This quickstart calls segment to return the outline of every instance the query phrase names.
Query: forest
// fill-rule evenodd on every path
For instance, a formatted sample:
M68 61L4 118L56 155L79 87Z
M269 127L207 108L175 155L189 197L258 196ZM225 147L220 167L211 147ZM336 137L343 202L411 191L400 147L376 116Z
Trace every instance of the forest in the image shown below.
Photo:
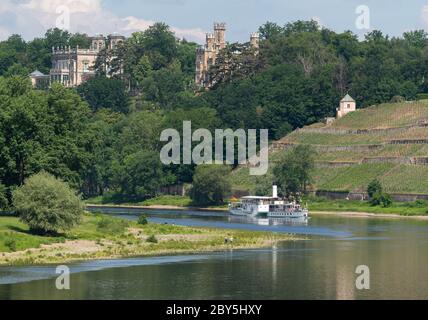
M347 92L355 98L361 108L397 99L414 100L428 95L428 34L422 30L407 32L400 37L390 37L377 30L370 32L362 40L350 31L338 33L319 26L313 21L298 21L281 25L269 22L260 27L261 40L259 52L254 52L248 43L231 43L221 52L216 64L209 71L214 84L209 90L196 87L194 80L196 44L176 37L165 23L157 23L146 30L135 33L113 51L102 51L94 67L97 75L77 88L66 88L55 82L47 91L32 88L28 75L36 69L48 74L51 64L52 47L69 46L89 47L89 37L84 34L73 34L57 29L48 30L43 37L26 41L19 35L12 35L0 44L0 204L7 203L13 190L34 174L45 171L67 182L86 198L111 193L129 199L147 199L157 195L161 187L192 182L196 166L175 165L167 166L160 164L159 153L162 145L159 139L162 129L173 128L180 131L184 121L192 121L192 128L221 129L269 129L269 139L277 140L296 129L334 115L340 99Z

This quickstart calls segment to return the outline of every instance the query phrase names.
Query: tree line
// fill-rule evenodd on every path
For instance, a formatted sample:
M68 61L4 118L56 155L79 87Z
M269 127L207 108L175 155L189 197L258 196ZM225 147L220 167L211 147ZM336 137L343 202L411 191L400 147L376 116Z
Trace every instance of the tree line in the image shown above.
M164 166L159 162L160 132L167 127L181 131L183 120L191 120L193 128L269 129L271 139L278 139L295 129L333 115L342 95L349 92L358 102L360 108L402 97L408 100L416 99L418 93L428 93L428 48L427 33L422 30L407 32L401 37L391 38L379 31L371 31L361 41L351 32L338 33L318 26L315 21L299 21L283 26L269 22L260 27L261 41L259 50L255 50L247 44L231 43L220 54L216 64L209 72L214 84L208 91L194 85L196 44L176 37L166 24L156 23L147 30L135 33L115 49L102 51L94 68L97 76L74 89L69 89L55 83L46 91L33 90L27 75L36 69L48 74L51 62L52 47L67 46L90 47L88 35L70 33L57 29L48 30L43 38L25 41L17 34L0 43L0 175L2 199L8 199L15 188L22 185L28 177L41 171L46 171L67 182L87 197L112 193L131 199L154 197L162 186L192 182L196 167L192 166ZM290 177L284 184L296 184Z

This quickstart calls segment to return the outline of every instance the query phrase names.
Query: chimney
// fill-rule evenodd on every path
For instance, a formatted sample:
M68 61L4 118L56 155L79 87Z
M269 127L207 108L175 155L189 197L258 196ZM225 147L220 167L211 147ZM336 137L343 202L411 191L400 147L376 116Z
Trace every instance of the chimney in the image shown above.
M278 188L275 184L273 187L273 192L272 197L274 198L278 198Z

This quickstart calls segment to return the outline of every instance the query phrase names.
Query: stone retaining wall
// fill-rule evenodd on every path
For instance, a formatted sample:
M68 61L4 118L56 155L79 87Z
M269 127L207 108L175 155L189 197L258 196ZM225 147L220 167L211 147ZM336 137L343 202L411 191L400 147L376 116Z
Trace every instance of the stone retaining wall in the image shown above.
M311 194L319 197L323 197L332 200L369 200L367 193L357 192L352 192L330 191L316 191ZM391 194L392 200L399 202L412 202L418 200L428 200L428 194L401 194L395 193L397 194Z
M401 127L382 128L364 129L341 129L328 127L320 128L305 128L297 129L298 132L311 133L324 133L336 135L356 134L365 135L363 134L384 133L397 133L404 132L410 129L415 128L419 128L428 127L428 122L423 122L415 124Z

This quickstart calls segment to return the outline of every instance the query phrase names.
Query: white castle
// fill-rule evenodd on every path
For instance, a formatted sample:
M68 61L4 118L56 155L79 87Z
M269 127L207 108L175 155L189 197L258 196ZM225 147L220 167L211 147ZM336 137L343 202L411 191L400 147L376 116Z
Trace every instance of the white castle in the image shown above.
M46 75L37 70L30 74L30 78L34 87L39 88L47 88L51 83L58 82L67 87L75 87L86 81L95 75L94 66L98 56L103 49L112 50L125 40L124 36L112 34L106 37L102 35L95 36L90 38L91 44L89 49L66 47L56 48L52 48L52 66L49 75Z

